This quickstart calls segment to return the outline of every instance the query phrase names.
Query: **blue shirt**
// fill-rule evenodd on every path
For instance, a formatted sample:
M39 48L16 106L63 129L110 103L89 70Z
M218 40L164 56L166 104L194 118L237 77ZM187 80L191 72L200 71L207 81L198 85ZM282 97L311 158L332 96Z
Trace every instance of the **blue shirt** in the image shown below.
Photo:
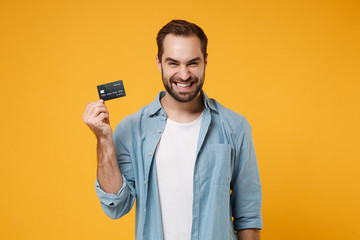
M248 228L254 228L263 229L261 213L262 195L258 166L251 131L251 127L245 117L226 108L213 99L208 98L206 94L202 92L205 106L199 135L193 181L193 209L191 240L226 240L237 239L235 231ZM156 148L164 130L167 116L159 101L166 93L161 91L152 103L142 108L136 113L128 116L121 121L116 128L113 135L117 158L123 180L123 184L117 195L103 192L96 179L95 189L104 211L110 218L117 219L128 213L133 206L136 198L136 240L163 240L163 234L158 191L156 164L154 157Z

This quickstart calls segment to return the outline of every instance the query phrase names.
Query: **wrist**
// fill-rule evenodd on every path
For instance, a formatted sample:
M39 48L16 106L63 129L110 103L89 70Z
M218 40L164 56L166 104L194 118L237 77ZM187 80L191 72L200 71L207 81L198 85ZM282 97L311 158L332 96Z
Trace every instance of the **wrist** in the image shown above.
M106 135L96 136L97 138L98 143L102 144L103 143L108 143L113 141L112 134L108 134Z

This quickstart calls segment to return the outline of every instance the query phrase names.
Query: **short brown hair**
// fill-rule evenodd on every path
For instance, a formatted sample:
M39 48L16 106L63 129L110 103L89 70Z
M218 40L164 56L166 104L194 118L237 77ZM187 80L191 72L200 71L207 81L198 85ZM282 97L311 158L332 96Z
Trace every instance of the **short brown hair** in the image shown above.
M160 63L162 58L163 50L163 43L165 38L168 34L172 34L176 36L184 36L186 37L194 35L198 37L200 40L201 45L201 49L204 59L206 58L207 52L207 43L208 41L206 36L202 29L194 23L190 23L184 20L172 20L172 21L165 25L159 32L156 39L157 40L158 50L158 56Z

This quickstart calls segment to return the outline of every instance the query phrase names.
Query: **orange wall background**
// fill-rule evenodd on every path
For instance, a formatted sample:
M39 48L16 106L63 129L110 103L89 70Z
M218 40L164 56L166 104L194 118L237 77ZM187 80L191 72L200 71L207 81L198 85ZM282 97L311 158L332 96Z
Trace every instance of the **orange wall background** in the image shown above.
M360 182L359 177L360 105L360 2L356 0L232 1L93 1L24 1L16 0L0 2L1 37L0 41L1 87L1 156L0 239L105 239L109 238L134 239L134 209L126 216L115 221L108 218L102 211L94 189L96 170L96 139L81 119L87 102L98 100L96 85L122 79L124 83L127 97L107 102L113 128L123 118L152 101L163 86L155 61L156 47L155 38L159 29L171 19L180 18L195 22L204 29L209 39L209 60L204 88L208 95L228 107L244 115L252 125L263 189L263 208L264 226L262 240L360 239Z

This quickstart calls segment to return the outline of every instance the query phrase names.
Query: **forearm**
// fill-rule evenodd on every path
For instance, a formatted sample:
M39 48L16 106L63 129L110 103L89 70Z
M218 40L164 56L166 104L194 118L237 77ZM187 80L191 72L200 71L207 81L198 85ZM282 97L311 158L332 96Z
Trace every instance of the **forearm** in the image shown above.
M237 231L238 240L260 240L260 230L258 229L245 229Z
M97 146L97 154L98 158L97 165L97 178L100 186L103 191L109 193L117 194L120 189L121 189L122 185L122 177L117 161L115 148L112 136L107 136L109 137L104 137L100 139L98 137Z

